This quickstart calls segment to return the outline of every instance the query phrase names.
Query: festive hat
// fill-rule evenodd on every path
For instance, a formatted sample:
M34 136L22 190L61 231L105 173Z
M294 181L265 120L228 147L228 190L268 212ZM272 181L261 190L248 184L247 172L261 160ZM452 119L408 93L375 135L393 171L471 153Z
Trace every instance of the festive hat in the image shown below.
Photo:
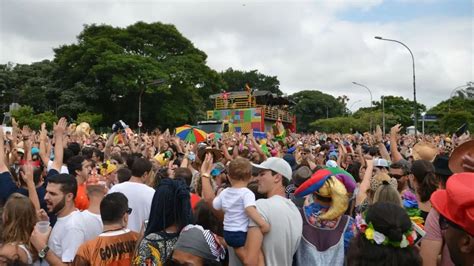
M310 178L301 185L297 189L294 194L297 197L303 197L319 190L324 184L331 175L331 172L327 169L322 169L317 171L310 177Z
M321 169L316 172L295 191L294 195L297 197L302 197L314 193L322 197L331 198L332 201L331 206L326 213L322 214L319 218L323 220L332 220L342 215L346 210L348 206L348 192L353 192L356 186L356 183L353 177L345 171L336 167L334 168Z
M472 196L474 192L474 173L458 173L451 176L448 180L446 185L446 189L441 189L434 192L431 197L431 204L440 214L453 223L457 225L472 236L474 236L474 197Z
M344 170L338 167L330 167L328 168L319 170L315 173L295 191L295 196L302 197L307 195L318 191L324 184L327 179L331 176L336 177L344 186L349 193L353 193L356 187L356 183L354 178L351 174Z

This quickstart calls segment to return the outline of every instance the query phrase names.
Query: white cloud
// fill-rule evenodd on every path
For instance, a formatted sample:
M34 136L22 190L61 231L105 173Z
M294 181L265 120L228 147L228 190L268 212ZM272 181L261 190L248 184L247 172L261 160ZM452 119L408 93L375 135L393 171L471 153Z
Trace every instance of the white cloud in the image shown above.
M219 71L229 68L248 70L257 69L263 73L278 76L283 91L289 93L304 89L318 89L334 95L348 95L351 100L349 104L362 99L355 107L370 106L368 94L363 88L352 85L352 81L363 83L372 89L375 100L385 93L412 98L411 58L405 48L398 44L375 40L373 36L378 35L403 41L411 48L415 56L418 95L418 100L426 105L431 106L448 97L451 89L472 79L473 45L472 19L451 17L426 17L403 22L357 22L345 21L338 17L341 11L370 12L371 8L381 4L381 0L359 1L271 1L267 0L251 1L211 1L195 3L190 1L158 2L141 1L137 2L123 1L11 1L1 0L0 25L2 41L0 45L0 63L11 61L25 63L53 57L52 49L62 44L74 42L83 24L104 23L123 27L140 20L148 22L159 21L173 24L200 49L207 53L209 66Z

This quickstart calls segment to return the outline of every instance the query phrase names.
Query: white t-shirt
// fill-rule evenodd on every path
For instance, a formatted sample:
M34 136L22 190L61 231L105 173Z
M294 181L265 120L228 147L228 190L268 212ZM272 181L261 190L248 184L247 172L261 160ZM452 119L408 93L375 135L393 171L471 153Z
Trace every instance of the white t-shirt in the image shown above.
M303 227L303 223L301 215L297 208L291 200L277 195L267 199L260 199L256 201L256 206L258 211L262 216L271 226L270 232L264 235L262 246L265 259L265 265L292 266L293 257L299 245L302 235ZM232 266L241 264L233 249L229 247L229 265ZM258 226L252 221L250 221L249 227Z
M132 212L129 217L128 224L129 229L139 233L145 220L149 219L151 207L152 202L155 191L154 189L144 184L133 182L127 181L113 186L108 193L119 192L123 193L128 199L128 203L130 208L132 208Z
M60 170L60 174L69 174L67 166L63 165L62 165ZM53 161L49 160L47 166L47 173L50 169L51 170L53 163Z
M83 222L81 212L76 210L70 214L64 217L58 218L56 223L53 228L50 236L48 241L48 245L53 252L64 262L72 262L79 247L84 241L84 234L81 228L83 227Z
M87 210L85 210L81 212L83 223L84 240L84 242L95 238L100 234L103 232L103 226L101 218L101 216L97 214L95 214Z
M213 201L213 205L214 209L221 210L221 208L224 212L224 230L234 232L247 232L249 221L249 217L245 214L245 209L250 206L255 206L255 196L252 191L245 187L243 188L234 188L230 187L223 190Z

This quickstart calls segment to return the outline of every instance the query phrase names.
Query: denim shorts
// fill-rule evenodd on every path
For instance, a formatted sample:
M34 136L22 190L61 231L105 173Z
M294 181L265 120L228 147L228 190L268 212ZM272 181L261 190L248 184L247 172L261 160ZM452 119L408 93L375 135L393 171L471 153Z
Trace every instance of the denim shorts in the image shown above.
M237 231L234 232L230 231L225 231L224 229L224 238L227 244L232 247L237 248L242 247L245 245L247 234L247 232Z

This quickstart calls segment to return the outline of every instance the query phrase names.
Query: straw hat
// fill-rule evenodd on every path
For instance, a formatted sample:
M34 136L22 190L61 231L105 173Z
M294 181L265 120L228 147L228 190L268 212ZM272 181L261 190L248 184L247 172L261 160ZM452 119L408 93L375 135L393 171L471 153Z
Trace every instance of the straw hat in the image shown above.
M426 160L432 162L435 158L438 153L438 149L437 148L434 144L426 142L419 142L413 147L412 154L414 160Z
M449 169L454 173L458 173L465 172L465 171L462 166L462 158L465 154L466 155L474 156L474 140L471 140L464 143L455 149L452 153L449 160Z

